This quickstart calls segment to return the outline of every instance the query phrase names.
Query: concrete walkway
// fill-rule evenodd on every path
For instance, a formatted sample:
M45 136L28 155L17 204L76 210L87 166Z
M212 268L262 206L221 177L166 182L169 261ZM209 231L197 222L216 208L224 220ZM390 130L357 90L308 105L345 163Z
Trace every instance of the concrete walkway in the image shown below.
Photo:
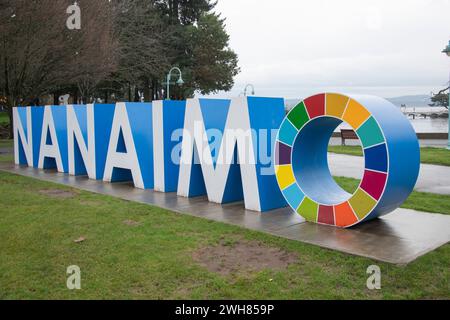
M349 229L341 229L305 222L299 215L289 208L283 208L263 213L245 210L243 203L235 203L223 205L211 203L204 197L193 198L189 199L178 196L174 193L161 193L150 190L142 190L134 188L130 183L113 184L90 180L85 177L75 177L64 174L5 164L0 164L0 169L12 173L61 184L84 190L116 197L127 200L153 205L184 214L234 225L271 234L280 237L320 246L326 248L395 264L406 264L450 241L450 216L418 212L413 210L399 209L389 215Z
M450 195L450 167L426 164L422 164L418 181L415 188L416 191L440 194ZM364 157L359 157L339 154L329 153L329 164L331 172L334 176L348 177L360 179L362 178L364 167Z
M450 195L450 167L425 164L421 164L421 168L419 178L415 188L416 191L440 194ZM364 171L364 161L363 157L360 157L345 155L330 153L329 156L329 164L331 172L335 176L347 177L361 179ZM0 154L6 154L13 153L13 148L0 148Z
M446 148L448 144L448 140L446 139L421 139L420 138L419 143L421 147L429 147ZM330 145L337 146L341 146L341 142L342 144L341 138L331 138L330 143ZM347 140L345 145L352 146L360 145L360 144L359 140Z

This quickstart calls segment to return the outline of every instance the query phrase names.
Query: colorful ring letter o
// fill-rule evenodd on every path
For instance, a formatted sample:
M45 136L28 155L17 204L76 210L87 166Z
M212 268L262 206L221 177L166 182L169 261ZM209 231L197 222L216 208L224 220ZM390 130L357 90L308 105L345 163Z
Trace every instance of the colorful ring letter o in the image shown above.
M410 123L396 106L384 99L371 96L349 96L328 93L316 95L306 99L292 109L283 122L278 133L275 151L276 176L280 188L288 204L308 221L317 223L342 227L350 227L389 213L398 208L408 197L413 190L418 177L420 165L420 151L417 137ZM363 178L356 192L352 195L343 190L334 180L329 170L327 152L330 139L334 131L343 122L349 123L359 138L364 151L365 163L365 170Z

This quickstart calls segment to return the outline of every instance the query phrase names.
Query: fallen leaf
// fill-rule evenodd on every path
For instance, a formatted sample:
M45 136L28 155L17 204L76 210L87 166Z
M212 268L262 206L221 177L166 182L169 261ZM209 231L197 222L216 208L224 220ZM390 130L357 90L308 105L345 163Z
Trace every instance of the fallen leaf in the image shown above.
M81 243L85 241L87 239L85 237L81 237L73 241L76 243Z

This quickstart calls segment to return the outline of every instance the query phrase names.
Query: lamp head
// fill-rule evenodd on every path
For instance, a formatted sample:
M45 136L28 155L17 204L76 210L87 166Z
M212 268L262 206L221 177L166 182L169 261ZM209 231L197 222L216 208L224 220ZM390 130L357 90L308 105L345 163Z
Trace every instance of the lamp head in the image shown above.
M180 77L177 82L177 85L180 86L184 85L185 82L183 80L181 76Z

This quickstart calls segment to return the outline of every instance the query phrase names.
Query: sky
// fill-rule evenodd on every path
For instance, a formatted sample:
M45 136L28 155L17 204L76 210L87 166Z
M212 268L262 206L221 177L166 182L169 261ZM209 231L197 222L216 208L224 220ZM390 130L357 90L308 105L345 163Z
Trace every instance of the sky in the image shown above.
M241 72L235 79L235 87L229 92L220 92L215 97L237 97L248 83L254 84L257 96L283 97L289 99L303 98L321 92L359 93L379 95L387 98L406 95L426 94L443 88L449 80L450 59L441 52L450 40L450 0L266 0L219 0L216 9L226 21L226 29L230 37L230 46L238 55Z

